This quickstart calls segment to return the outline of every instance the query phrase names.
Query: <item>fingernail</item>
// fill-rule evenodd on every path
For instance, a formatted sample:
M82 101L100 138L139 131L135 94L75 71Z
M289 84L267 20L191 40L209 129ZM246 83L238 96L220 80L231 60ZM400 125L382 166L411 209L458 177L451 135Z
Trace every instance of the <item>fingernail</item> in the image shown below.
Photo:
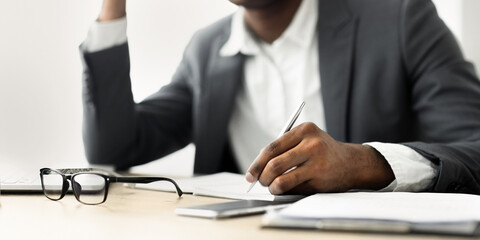
M251 183L256 181L256 178L249 172L247 172L246 175L246 180Z

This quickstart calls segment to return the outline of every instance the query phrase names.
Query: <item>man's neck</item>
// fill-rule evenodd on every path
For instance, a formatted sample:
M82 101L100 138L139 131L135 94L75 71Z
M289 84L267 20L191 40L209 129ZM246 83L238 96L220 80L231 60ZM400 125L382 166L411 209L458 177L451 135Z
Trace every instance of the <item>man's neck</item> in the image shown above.
M278 39L289 25L292 20L302 1L303 0L279 0L267 6L260 8L245 8L245 20L248 26L253 33L262 40L268 43L271 43Z

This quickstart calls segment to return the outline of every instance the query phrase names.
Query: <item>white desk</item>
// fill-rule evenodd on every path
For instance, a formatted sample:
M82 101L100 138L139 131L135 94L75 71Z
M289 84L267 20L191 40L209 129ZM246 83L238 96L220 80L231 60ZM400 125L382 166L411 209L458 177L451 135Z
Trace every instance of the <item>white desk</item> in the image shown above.
M260 228L261 216L251 216L231 219L215 220L176 216L174 212L175 207L197 205L229 201L229 200L187 195L179 199L174 193L167 193L125 188L118 184L115 189L111 189L106 203L93 206L84 205L76 201L73 195L68 195L60 201L52 201L39 194L33 195L17 195L1 194L0 199L0 239L113 239L166 239L246 239L250 240L259 239L291 240L298 239L306 240L311 239L427 239L465 239L451 237L412 235L392 235L357 233L329 232L296 230L264 229Z

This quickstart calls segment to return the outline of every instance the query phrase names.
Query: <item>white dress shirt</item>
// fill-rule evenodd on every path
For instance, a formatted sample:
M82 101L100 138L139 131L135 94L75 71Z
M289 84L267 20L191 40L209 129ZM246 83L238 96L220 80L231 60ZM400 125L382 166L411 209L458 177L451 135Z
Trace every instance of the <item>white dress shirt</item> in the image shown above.
M316 24L318 17L318 0L303 0L293 20L281 36L270 45L256 38L247 30L244 20L244 10L241 6L233 17L230 36L228 40L219 52L220 56L226 57L235 55L239 52L246 55L243 84L237 95L228 129L229 136L234 155L241 170L245 172L258 154L260 150L276 138L290 115L294 112L303 99L307 103L297 121L297 125L303 122L312 122L328 133L325 122L325 115L321 93L321 87L318 58L318 46ZM383 155L393 170L396 179L383 191L421 191L431 186L437 175L438 167L415 151L403 145L377 142L367 143ZM88 52L98 51L127 42L126 31L126 17L108 22L94 22L90 28L86 39L82 45L83 49Z

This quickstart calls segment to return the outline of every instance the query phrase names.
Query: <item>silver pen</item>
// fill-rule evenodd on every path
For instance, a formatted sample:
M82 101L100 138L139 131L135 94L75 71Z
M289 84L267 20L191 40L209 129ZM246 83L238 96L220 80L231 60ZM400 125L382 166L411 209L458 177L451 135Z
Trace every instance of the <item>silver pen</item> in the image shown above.
M299 116L302 110L305 105L305 101L302 101L299 107L296 112L292 115L287 123L282 130L277 138L279 138L284 134L290 130ZM247 193L251 190L258 181L258 180L252 183L251 184L247 191ZM290 171L291 170L287 170L286 172Z

